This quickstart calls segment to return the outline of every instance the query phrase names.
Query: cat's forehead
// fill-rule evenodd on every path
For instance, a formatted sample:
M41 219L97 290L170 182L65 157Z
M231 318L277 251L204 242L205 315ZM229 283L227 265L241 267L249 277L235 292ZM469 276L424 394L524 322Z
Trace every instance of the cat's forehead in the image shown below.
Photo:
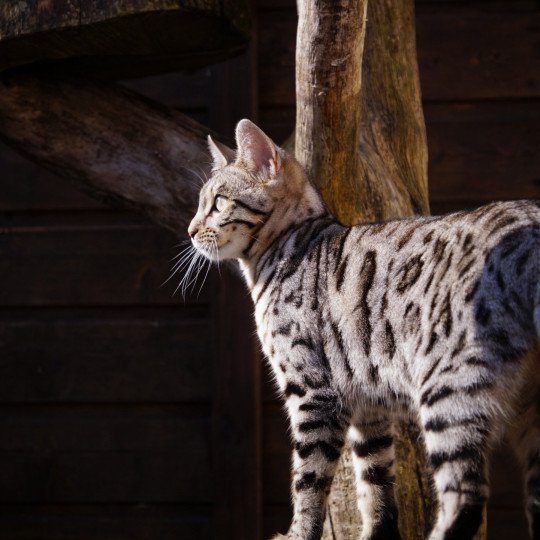
M227 196L237 195L241 192L252 191L256 185L250 175L237 167L229 166L221 170L214 172L210 179L204 186L203 191L209 195L215 195L219 194Z

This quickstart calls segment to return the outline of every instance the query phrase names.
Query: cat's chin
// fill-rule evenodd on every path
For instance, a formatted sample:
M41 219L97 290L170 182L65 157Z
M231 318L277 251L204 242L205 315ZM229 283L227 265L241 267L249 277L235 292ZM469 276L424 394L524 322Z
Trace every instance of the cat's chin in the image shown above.
M194 246L198 252L211 261L216 262L231 259L236 259L240 257L243 247L240 243L233 240L227 241L221 246L216 249L215 247L207 248L203 245L200 245L197 241L193 242Z

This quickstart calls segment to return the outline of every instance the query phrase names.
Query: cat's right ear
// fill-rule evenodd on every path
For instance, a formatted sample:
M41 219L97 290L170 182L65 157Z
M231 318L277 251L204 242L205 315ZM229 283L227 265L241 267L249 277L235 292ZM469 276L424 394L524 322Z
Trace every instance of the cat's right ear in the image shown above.
M235 151L220 142L214 141L210 135L207 136L208 147L213 159L213 163L212 170L214 171L222 168L231 163L235 160L236 155Z

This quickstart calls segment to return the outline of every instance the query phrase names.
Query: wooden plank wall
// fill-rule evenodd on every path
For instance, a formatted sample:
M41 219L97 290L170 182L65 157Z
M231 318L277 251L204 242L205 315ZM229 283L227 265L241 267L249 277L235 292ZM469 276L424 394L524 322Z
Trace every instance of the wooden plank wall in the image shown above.
M258 538L260 529L259 410L260 362L256 362L250 307L242 285L222 270L223 280L211 272L208 284L185 300L172 294L177 283L162 285L168 276L171 258L180 250L177 237L133 215L104 206L1 145L0 150L0 407L0 538L27 540L163 539ZM135 89L169 106L179 108L215 129L232 130L234 122L221 112L225 109L221 95L231 95L231 81L253 58L245 54L239 60L191 75L174 75L128 83ZM252 115L254 100L249 91L236 89L238 115Z
M0 539L222 539L236 527L237 538L256 539L261 510L264 538L288 524L289 445L286 424L266 372L263 376L262 410L258 410L258 376L251 344L242 341L249 324L246 303L230 304L240 293L212 272L208 285L185 303L171 296L174 285L163 286L178 239L134 216L106 207L0 146L0 374ZM540 197L540 48L538 44L540 12L535 1L490 1L431 0L417 2L418 47L429 141L431 202L434 213L477 205L496 198ZM294 0L257 0L258 48L238 60L190 74L173 74L129 83L133 88L231 136L233 123L243 115L258 116L261 124L278 142L289 136L294 124L294 52L296 21ZM489 538L525 538L518 474L504 450L494 463L495 482L489 517ZM227 489L237 478L241 479L234 490ZM229 505L228 496L243 506Z

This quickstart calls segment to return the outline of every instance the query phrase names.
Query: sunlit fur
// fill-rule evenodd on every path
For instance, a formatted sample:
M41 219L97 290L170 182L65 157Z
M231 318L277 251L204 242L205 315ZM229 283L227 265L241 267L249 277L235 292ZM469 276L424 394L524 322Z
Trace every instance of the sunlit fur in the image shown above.
M540 404L536 377L540 328L540 204L529 201L494 203L471 212L462 212L440 217L419 217L347 228L330 215L298 163L247 119L236 127L237 152L209 140L215 171L201 190L199 209L188 230L194 247L209 260L238 259L253 299L258 336L285 401L294 440L292 486L294 517L286 538L293 540L317 540L321 537L327 495L346 437L352 448L363 540L399 538L397 508L394 496L395 468L393 419L399 415L420 424L439 507L430 540L465 540L473 537L482 519L482 510L489 494L488 469L491 446L509 424L509 436L525 471L527 512L532 535L540 539ZM181 258L180 268L191 263Z

